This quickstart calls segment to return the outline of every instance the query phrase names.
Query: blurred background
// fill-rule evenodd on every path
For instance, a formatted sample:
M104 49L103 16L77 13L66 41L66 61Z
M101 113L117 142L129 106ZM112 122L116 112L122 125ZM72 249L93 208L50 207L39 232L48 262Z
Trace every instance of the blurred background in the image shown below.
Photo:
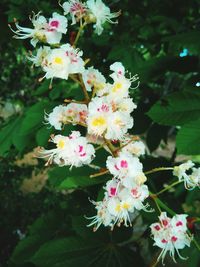
M134 230L125 228L117 229L111 234L108 229L103 229L96 233L85 227L87 221L82 215L93 215L95 211L87 199L102 199L102 180L86 184L74 182L67 168L44 167L44 161L34 158L34 149L38 146L45 146L53 130L44 125L44 111L49 112L55 106L62 103L65 98L73 97L80 98L78 88L74 83L54 80L53 89L49 90L49 81L37 82L42 75L41 69L32 68L27 56L32 48L28 40L23 41L12 38L13 34L9 28L8 23L14 28L14 20L24 27L32 27L28 15L42 11L43 15L48 17L55 11L62 13L57 1L37 0L2 0L0 4L1 15L0 20L1 29L0 48L1 61L0 68L0 161L0 266L21 267L43 267L94 266L152 266L159 251L152 247L153 241L149 239L148 223L155 221L155 216L150 214L139 215L135 220ZM95 35L90 24L77 45L84 51L84 58L91 58L91 64L102 71L105 75L109 75L109 64L120 60L130 72L140 76L140 89L130 92L139 106L134 113L135 124L131 133L140 135L146 142L149 154L143 159L146 170L158 166L168 166L189 158L199 162L200 146L200 86L199 63L200 41L200 0L194 0L169 0L105 1L113 11L122 11L118 24L106 25L103 34L99 36ZM164 199L174 210L189 213L192 217L200 216L200 203L199 190L186 193L181 186ZM182 261L178 266L199 267L199 252L193 246L182 254L190 256L190 261ZM150 185L153 190L159 190L170 177L170 173L161 178L155 174ZM66 43L77 33L76 25L72 31L68 31ZM191 230L199 237L199 226L191 224ZM87 170L82 169L77 173L80 177L88 175ZM104 162L106 155L102 154L98 157ZM166 266L174 266L169 259Z

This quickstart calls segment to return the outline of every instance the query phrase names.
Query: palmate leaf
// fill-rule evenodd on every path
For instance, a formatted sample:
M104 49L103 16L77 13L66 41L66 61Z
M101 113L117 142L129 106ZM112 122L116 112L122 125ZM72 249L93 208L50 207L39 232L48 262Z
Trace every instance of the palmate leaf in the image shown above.
M199 155L200 153L200 119L189 122L190 123L185 124L179 131L176 140L177 147L177 151L179 154L194 155Z
M186 123L199 118L200 116L200 94L198 93L180 92L176 92L166 97L154 104L147 114L149 115L152 120L160 124L165 125L182 125Z
M59 226L61 225L62 221L62 216L61 216L57 213L52 212L48 214L37 219L31 226L29 230L29 233L27 237L21 240L15 248L10 260L10 263L14 263L20 266L25 262L29 260L29 258L33 256L35 252L39 249L42 244L46 242L54 236Z
M93 242L86 242L82 239L78 237L66 237L68 238L64 238L50 241L46 243L42 246L40 248L36 253L30 260L32 262L37 266L42 267L50 266L54 267L56 263L58 267L60 263L68 261L69 261L69 264L72 259L76 259L74 260L75 262L78 257L82 257L88 254L89 254L95 249L99 248L102 244L97 241L97 243L94 239Z

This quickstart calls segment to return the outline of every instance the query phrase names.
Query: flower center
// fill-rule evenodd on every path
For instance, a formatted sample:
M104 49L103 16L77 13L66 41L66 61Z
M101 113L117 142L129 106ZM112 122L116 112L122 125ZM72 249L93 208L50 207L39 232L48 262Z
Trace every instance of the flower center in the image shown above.
M57 143L57 148L62 149L64 148L65 144L66 143L62 140L59 140L58 145Z
M122 83L118 82L116 83L115 83L112 89L112 90L114 93L119 91L122 87Z
M105 119L102 117L97 117L99 118L95 118L92 122L92 125L96 127L105 125L106 123Z
M59 24L59 22L57 21L51 21L50 24L50 26L57 28L58 28Z
M63 61L61 57L55 57L54 62L57 64L61 64L59 65L63 64Z

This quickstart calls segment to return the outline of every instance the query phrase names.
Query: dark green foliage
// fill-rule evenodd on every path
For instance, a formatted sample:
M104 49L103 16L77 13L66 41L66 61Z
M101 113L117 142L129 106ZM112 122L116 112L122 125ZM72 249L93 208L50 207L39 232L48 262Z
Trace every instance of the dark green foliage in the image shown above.
M53 80L53 89L49 89L50 80L38 81L43 74L38 68L33 69L26 56L31 47L28 40L21 41L12 39L12 34L7 24L19 19L20 25L31 26L28 17L32 11L42 11L46 17L55 11L61 11L57 1L33 0L3 0L0 4L2 12L0 17L1 29L0 50L1 54L0 77L1 96L0 104L7 101L19 106L19 111L7 118L1 119L0 144L0 209L1 213L0 232L1 239L0 266L19 267L56 267L101 266L114 267L149 266L156 252L152 247L153 241L149 239L149 229L143 225L156 221L158 213L142 213L134 222L135 228L116 228L113 232L103 227L93 234L92 228L85 227L90 221L83 216L92 216L96 213L89 200L101 200L103 196L102 187L110 177L105 175L97 178L89 178L98 171L88 167L80 168L50 167L48 171L48 181L40 193L21 194L20 187L23 180L31 176L33 170L37 172L45 169L42 159L37 166L26 165L22 167L16 166L15 159L39 146L50 147L48 140L54 130L44 123L44 112L50 112L54 106L63 103L66 98L80 100L84 99L78 85L70 81ZM140 89L131 89L131 95L139 107L133 112L134 126L130 132L145 137L150 154L143 159L145 171L160 166L174 166L177 154L200 155L200 87L195 86L200 80L199 70L200 36L199 10L200 4L198 0L185 1L149 0L142 1L136 0L106 1L113 11L121 10L122 14L119 19L119 23L115 25L107 25L101 37L94 34L91 24L89 25L78 45L84 52L84 58L90 58L88 65L93 65L107 75L109 65L115 61L122 61L125 66L133 75L137 73L140 77ZM199 191L185 191L181 184L176 191L165 195L159 206L172 212L165 204L181 214L185 205L190 216L200 217L199 204ZM167 172L151 175L148 184L151 191L156 192L174 178ZM155 157L151 154L162 144L167 144L176 137L176 148L168 153L165 158ZM200 259L197 249L193 246L184 252L184 256L190 256L190 260L183 263L179 266L198 267ZM105 169L105 161L108 155L105 151L99 150L94 163ZM196 223L191 230L199 240L199 224ZM66 134L77 128L68 124L65 128ZM184 49L188 49L188 54L180 58L180 54ZM154 202L149 203L156 209ZM23 238L20 241L19 230ZM79 131L85 131L79 126ZM78 31L75 25L74 32ZM69 32L67 38L71 37Z

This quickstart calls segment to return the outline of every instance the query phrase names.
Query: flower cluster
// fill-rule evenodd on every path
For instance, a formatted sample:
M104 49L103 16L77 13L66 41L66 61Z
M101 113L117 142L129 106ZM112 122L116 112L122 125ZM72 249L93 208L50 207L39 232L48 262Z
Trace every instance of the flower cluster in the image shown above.
M149 211L153 210L147 210L148 204L144 205L143 203L149 195L149 191L147 185L143 185L146 180L146 177L143 172L143 168L142 164L139 159L128 152L122 152L116 157L108 156L106 164L109 171L114 177L106 183L104 198L102 201L96 202L91 202L95 205L97 212L97 216L91 217L92 221L88 226L94 225L94 230L97 230L101 224L113 228L116 223L119 227L122 223L126 226L131 225L132 220L137 213L135 212L140 210Z
M58 48L51 49L51 48L45 46L40 48L37 52L36 56L29 57L29 58L33 63L36 66L41 66L45 74L43 78L51 79L55 78L59 78L67 80L70 74L83 73L84 69L84 62L82 58L83 52L79 50L74 48L69 44L65 44L67 45L62 45Z
M86 137L81 135L79 131L72 131L68 137L61 134L51 135L50 142L54 144L53 148L48 150L44 149L40 150L40 157L47 159L46 165L54 163L60 166L80 167L87 164L100 172L90 176L93 177L108 173L113 178L106 182L103 200L96 202L91 200L98 214L94 215L90 224L96 230L102 225L112 228L116 225L131 226L133 220L138 214L140 210L153 211L153 209L148 209L149 205L145 200L150 196L160 211L160 207L156 199L163 192L180 182L184 182L186 189L192 189L200 185L200 168L195 168L193 162L189 161L178 166L166 168L162 167L145 172L139 157L145 154L145 144L136 136L132 136L127 131L133 127L134 122L132 113L137 106L131 98L130 90L133 82L137 82L136 89L139 84L137 75L131 76L125 69L124 65L120 62L113 63L110 67L111 74L108 80L103 74L92 66L87 67L88 60L83 59L83 53L80 49L76 48L77 42L85 26L93 22L96 34L102 34L104 22L117 23L113 19L119 16L120 12L114 13L100 0L89 0L83 3L79 0L70 0L61 4L64 14L53 13L51 19L47 19L39 13L31 18L33 28L25 28L16 23L15 37L19 39L31 38L31 44L35 47L37 43L42 43L35 53L31 54L28 58L34 66L39 67L43 70L44 74L40 81L45 78L52 80L56 78L65 80L69 78L76 82L81 89L85 98L79 102L75 99L65 99L66 104L56 106L49 114L45 113L45 123L55 128L55 130L62 131L66 125L70 124L79 126L81 132L86 133ZM176 215L171 219L167 217L166 213L162 212L159 218L160 222L151 225L152 235L156 246L160 247L162 251L158 259L163 259L168 251L174 260L176 251L181 258L178 250L190 245L191 239L187 233L186 220L187 215ZM148 188L146 175L160 170L173 170L173 174L178 177L178 181L157 193L150 193ZM79 23L79 30L74 40L69 43L61 44L62 35L68 31L68 18L74 24ZM110 154L106 161L106 169L101 172L101 168L97 165L90 164L95 156L95 150L104 149Z
M185 259L180 255L179 250L184 248L186 246L190 247L191 238L187 233L187 221L186 219L187 215L183 214L178 215L177 213L173 218L168 218L166 212L162 212L160 216L159 217L159 221L158 223L154 223L150 226L153 239L155 240L154 245L157 246L162 249L162 250L158 258L158 261L161 257L163 262L167 252L169 251L170 255L173 259L175 262L175 252L177 252L178 256L183 259Z
M55 44L60 43L62 36L62 34L66 34L67 30L68 21L66 17L59 14L55 12L52 14L52 18L51 18L47 20L44 16L40 15L40 11L37 15L33 14L33 18L32 16L31 21L32 22L34 29L30 28L22 27L17 23L16 24L17 31L11 30L17 35L13 36L18 39L24 39L31 38L31 44L35 47L36 45L39 41L45 43L51 44Z
M15 34L14 38L20 39L24 39L31 38L31 44L35 47L38 42L47 43L52 45L55 44L59 44L62 38L62 34L66 34L67 30L68 23L68 19L66 17L55 12L53 13L51 18L47 19L39 13L37 14L33 14L31 21L34 27L32 28L23 27L16 23L17 30L12 30ZM64 11L64 15L70 15L72 19L72 24L75 24L77 22L84 20L85 24L94 23L95 31L99 36L103 30L103 26L106 21L110 23L117 23L111 19L118 17L121 12L111 13L110 8L105 5L101 0L88 0L85 4L78 0L69 0L68 2L64 2L62 6Z
M195 168L194 166L195 164L190 160L185 163L178 165L180 166L175 166L174 169L173 174L178 177L179 181L183 181L186 189L191 190L195 188L196 187L200 187L200 168Z
M88 70L84 80L88 85L90 91L92 87L97 96L92 99L88 106L88 120L87 118L88 132L89 134L93 134L98 136L102 136L109 140L122 140L127 132L127 130L133 128L133 119L130 114L137 107L129 96L129 89L131 85L131 81L138 78L129 79L125 77L125 72L124 67L121 62L117 62L110 66L110 69L114 72L110 75L113 80L113 84L106 83L104 78L101 73L98 72L93 69Z
M56 135L51 137L50 141L56 144L56 148L55 148L48 150L42 150L40 151L41 157L46 158L48 158L46 165L50 164L53 162L59 165L60 166L68 165L72 167L75 166L75 167L79 167L83 165L88 165L92 160L94 158L95 152L93 145L89 144L88 143L86 138L81 136L80 132L76 131L72 131L72 133L68 136Z
M102 0L89 0L84 3L78 0L71 0L69 1L64 3L62 6L64 10L64 14L70 14L72 20L72 24L76 24L74 23L81 21L81 23L84 18L86 24L87 23L94 23L95 32L99 35L103 32L103 26L106 21L110 23L116 23L116 22L112 20L120 15L120 12L111 13L110 8L103 3Z

